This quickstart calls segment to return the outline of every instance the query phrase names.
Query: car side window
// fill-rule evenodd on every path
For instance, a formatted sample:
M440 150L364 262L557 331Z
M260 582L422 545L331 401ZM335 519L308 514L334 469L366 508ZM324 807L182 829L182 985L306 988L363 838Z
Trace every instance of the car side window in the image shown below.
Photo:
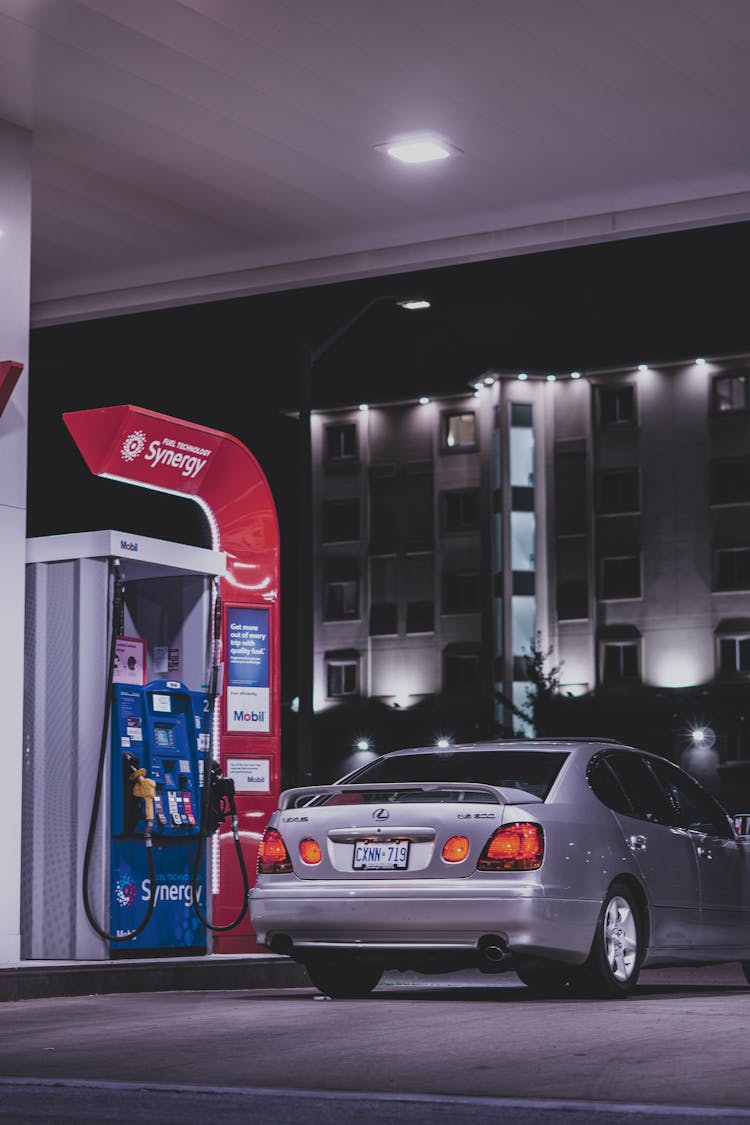
M632 816L636 815L632 805L620 782L612 770L606 758L600 758L593 762L589 772L588 780L593 792L604 805L614 811L626 815Z
M633 807L629 815L654 823L669 825L677 825L677 810L671 807L666 795L642 756L632 751L611 753L605 758Z
M733 834L728 817L718 803L692 778L677 767L667 762L654 759L649 764L665 789L678 814L679 827L725 838L732 838Z

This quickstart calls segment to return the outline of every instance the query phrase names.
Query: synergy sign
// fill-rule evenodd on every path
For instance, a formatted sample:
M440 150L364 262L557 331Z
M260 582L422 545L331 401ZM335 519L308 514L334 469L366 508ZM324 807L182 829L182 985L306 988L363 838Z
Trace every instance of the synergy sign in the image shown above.
M142 456L144 461L153 469L160 467L168 467L184 478L195 479L206 465L212 453L210 449L165 436L149 441L145 432L140 429L131 432L124 439L119 453L123 461L130 463Z
M262 608L231 606L227 610L227 676L226 699L226 728L228 732L270 732L269 627L269 610Z

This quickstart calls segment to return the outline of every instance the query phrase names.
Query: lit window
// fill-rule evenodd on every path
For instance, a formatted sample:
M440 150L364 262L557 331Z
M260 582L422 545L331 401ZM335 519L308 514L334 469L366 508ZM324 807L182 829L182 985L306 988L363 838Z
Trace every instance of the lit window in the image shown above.
M473 412L463 412L459 413L447 413L443 415L443 446L449 450L464 450L476 448L476 433L475 416Z
M747 410L749 405L748 394L748 374L733 372L714 377L712 384L712 400L713 410L717 413L729 413Z

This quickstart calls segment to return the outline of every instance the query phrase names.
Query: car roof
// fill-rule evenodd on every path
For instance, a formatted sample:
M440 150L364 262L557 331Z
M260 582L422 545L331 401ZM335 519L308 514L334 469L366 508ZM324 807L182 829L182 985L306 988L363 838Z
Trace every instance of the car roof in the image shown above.
M458 752L519 751L539 751L562 750L570 752L598 747L602 748L615 746L621 749L642 753L643 751L625 744L615 739L589 736L579 737L568 736L531 739L505 739L485 740L469 743L458 743L440 747L434 745L403 748L383 755L383 757L391 757L415 754L448 754Z

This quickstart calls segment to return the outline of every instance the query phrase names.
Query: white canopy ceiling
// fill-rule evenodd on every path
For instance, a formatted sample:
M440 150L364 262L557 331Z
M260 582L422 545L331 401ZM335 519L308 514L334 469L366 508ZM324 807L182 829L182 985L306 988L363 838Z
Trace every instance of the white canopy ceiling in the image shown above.
M126 0L0 0L0 117L33 132L32 325L43 325L623 238L750 219L750 2L734 0ZM451 159L424 166L398 165L377 146L407 133L433 131L462 151Z

